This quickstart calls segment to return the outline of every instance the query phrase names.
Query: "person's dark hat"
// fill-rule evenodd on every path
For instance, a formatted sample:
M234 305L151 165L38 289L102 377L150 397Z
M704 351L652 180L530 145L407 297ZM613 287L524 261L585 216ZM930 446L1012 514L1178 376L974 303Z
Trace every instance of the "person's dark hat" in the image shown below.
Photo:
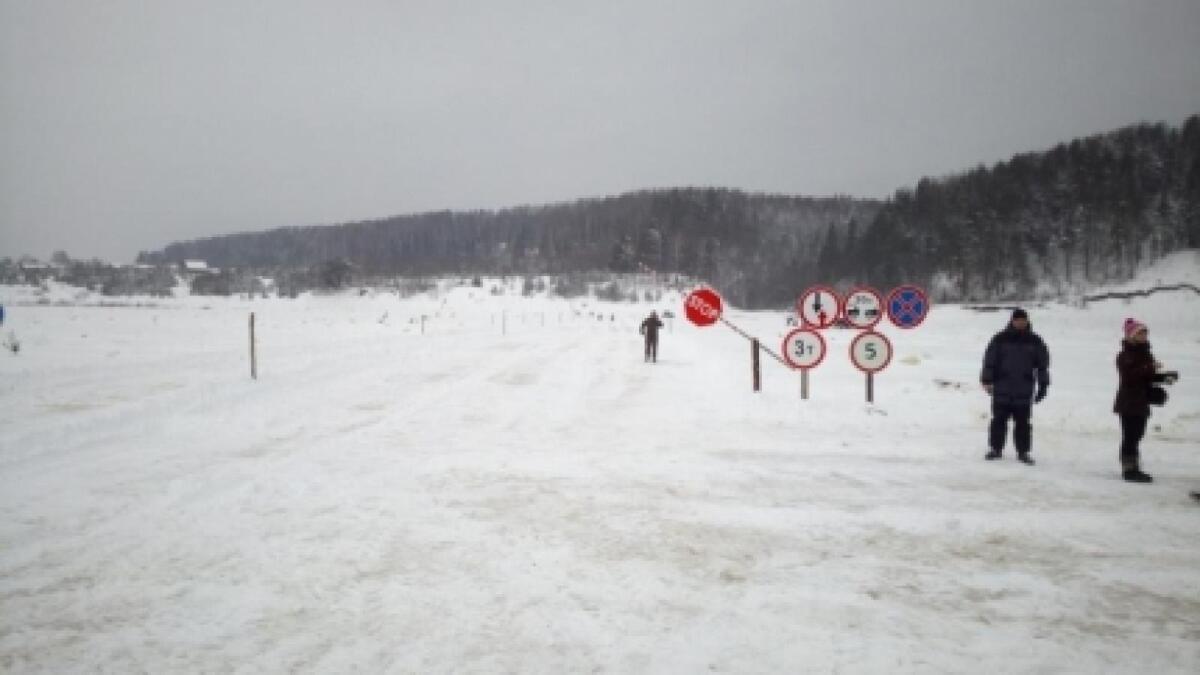
M1028 314L1023 308L1017 308L1013 310L1011 320L1022 319L1028 320L1029 318Z

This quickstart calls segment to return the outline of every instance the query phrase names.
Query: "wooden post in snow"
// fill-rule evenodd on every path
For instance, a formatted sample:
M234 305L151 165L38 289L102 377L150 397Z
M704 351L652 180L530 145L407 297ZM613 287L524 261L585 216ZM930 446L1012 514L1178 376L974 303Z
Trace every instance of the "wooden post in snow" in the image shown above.
M760 349L760 344L758 338L753 338L751 342L752 360L752 371L753 391L758 393L761 389Z
M251 372L252 379L257 379L256 360L255 320L255 314L251 311L249 319L250 354Z

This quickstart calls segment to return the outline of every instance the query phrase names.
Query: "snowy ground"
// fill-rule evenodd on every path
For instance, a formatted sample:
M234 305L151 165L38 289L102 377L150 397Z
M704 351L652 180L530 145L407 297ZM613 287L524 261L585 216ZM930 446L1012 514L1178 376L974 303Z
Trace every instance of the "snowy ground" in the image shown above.
M864 402L864 381L846 357L851 332L830 332L830 356L812 375L812 399L801 403L798 375L764 359L764 392L750 392L749 347L732 330L675 324L663 336L660 363L643 365L635 325L649 306L605 305L603 322L588 316L598 305L488 296L476 288L402 302L393 297L162 301L158 307L21 306L16 289L0 289L21 354L0 353L0 669L13 672L809 672L1197 672L1200 668L1200 507L1186 497L1200 482L1200 297L1179 293L1089 307L1032 306L1033 324L1052 349L1054 385L1035 413L1035 466L983 462L988 402L976 383L982 348L1006 317L942 306L916 331L885 330L898 349L893 365L876 379L876 406ZM1157 358L1184 373L1143 446L1153 486L1128 485L1118 479L1114 357L1124 316L1148 322ZM782 313L731 313L729 318L775 347L787 328ZM247 318L257 312L260 380L248 378ZM1200 260L1184 255L1169 270L1196 277Z

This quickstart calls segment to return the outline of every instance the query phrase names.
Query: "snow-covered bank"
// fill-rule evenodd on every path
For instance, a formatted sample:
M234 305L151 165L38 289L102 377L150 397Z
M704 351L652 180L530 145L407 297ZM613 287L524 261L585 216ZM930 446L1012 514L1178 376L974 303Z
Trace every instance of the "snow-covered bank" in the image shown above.
M797 375L765 360L763 392L752 394L745 340L723 328L696 329L677 320L663 333L659 364L643 364L636 324L651 306L511 298L463 289L442 296L183 302L164 308L14 307L5 324L22 338L21 354L0 356L0 668L14 672L366 671L371 672L695 672L920 671L1195 672L1200 661L1200 508L1185 497L1200 481L1200 300L1180 294L1076 308L1052 304L1031 309L1033 325L1051 347L1053 385L1034 417L1035 467L982 461L988 405L976 382L983 346L1006 317L940 306L917 331L885 330L897 348L893 365L876 380L877 405L864 404L863 379L845 356L852 332L830 331L830 357L812 376L812 400L800 402ZM1148 322L1157 357L1183 374L1142 448L1153 486L1127 485L1118 479L1113 359L1125 315ZM732 312L729 318L774 346L789 328L780 312ZM260 380L248 379L247 312L257 313Z

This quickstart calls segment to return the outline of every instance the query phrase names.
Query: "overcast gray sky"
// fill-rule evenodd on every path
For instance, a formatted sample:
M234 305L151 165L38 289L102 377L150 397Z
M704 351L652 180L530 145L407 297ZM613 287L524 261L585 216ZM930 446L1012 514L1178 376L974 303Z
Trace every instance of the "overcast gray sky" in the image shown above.
M173 240L281 226L340 222L439 209L495 208L605 195L646 187L700 185L797 194L883 197L925 175L941 175L1138 121L1179 122L1200 110L1200 0L679 1L640 0L348 1L0 0L0 257L65 249L72 255L130 262L139 249L157 249Z

